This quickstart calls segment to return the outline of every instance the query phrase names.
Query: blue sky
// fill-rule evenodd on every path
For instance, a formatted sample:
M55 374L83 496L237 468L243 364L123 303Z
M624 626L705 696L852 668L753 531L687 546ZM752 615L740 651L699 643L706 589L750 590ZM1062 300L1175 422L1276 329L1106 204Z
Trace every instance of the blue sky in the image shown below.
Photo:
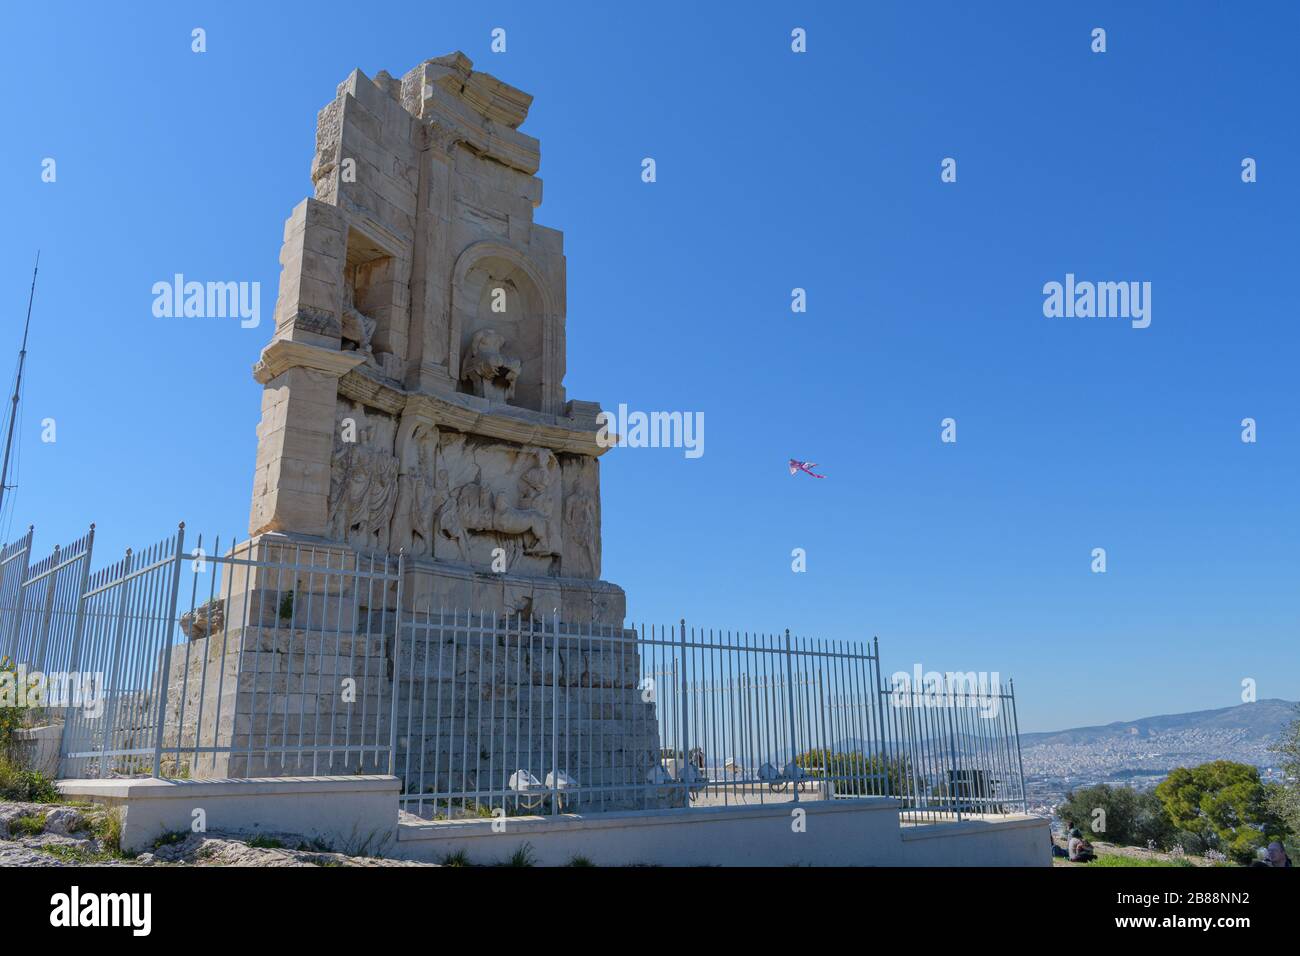
M706 454L695 461L672 449L616 449L603 458L604 576L626 588L632 618L858 640L880 635L886 669L997 670L1015 676L1024 731L1238 704L1242 678L1255 678L1260 697L1300 697L1296 385L1297 123L1299 8L1290 3L950 4L679 4L315 3L22 4L9 9L0 47L11 81L0 170L7 227L0 234L1 351L16 352L35 249L43 251L21 425L19 487L5 516L10 536L35 521L38 553L98 522L97 564L163 536L180 520L205 535L246 533L261 392L249 371L270 334L283 220L310 189L316 113L353 68L397 74L452 49L537 97L524 130L541 139L544 200L536 219L565 232L568 263L568 396L617 407L705 412ZM263 324L153 318L151 285L178 272L197 279L261 281ZM1152 282L1152 323L1043 317L1042 285L1070 272L1082 279ZM827 480L787 475L787 457L819 461ZM791 314L791 288L807 289L808 313ZM791 28L808 30L808 53L790 52ZM957 444L939 442L942 418L958 420ZM940 183L942 158L958 160L958 182ZM492 28L507 29L507 53L489 52ZM190 52L193 27L207 29L208 53ZM1090 52L1090 30L1107 29L1107 53ZM1256 158L1259 182L1242 184L1240 162ZM1107 549L1107 574L1090 573L1094 547ZM807 549L808 572L791 573L793 547ZM1245 416L1258 420L1258 442L1239 440ZM644 156L656 158L658 182L640 181ZM40 181L42 158L57 159L57 182ZM57 420L57 442L40 442L42 418Z

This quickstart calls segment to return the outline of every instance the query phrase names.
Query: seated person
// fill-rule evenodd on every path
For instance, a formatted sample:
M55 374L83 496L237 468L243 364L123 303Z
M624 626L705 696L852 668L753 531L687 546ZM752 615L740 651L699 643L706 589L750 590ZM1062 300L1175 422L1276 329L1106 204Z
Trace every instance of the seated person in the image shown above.
M1068 859L1073 862L1088 862L1095 859L1096 855L1090 843L1082 838L1081 832L1076 828L1069 831L1068 850Z

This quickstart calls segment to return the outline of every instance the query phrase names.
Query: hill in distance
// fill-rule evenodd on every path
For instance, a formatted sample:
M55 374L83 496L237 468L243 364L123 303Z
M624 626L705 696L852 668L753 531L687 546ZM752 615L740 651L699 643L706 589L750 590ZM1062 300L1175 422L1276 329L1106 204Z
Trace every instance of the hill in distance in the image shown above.
M1021 742L1024 747L1053 746L1083 746L1124 741L1134 741L1193 731L1237 732L1234 736L1270 742L1278 738L1287 724L1297 716L1295 702L1273 698L1230 707L1179 714L1153 716L1098 726L1075 728L1059 731L1021 734Z

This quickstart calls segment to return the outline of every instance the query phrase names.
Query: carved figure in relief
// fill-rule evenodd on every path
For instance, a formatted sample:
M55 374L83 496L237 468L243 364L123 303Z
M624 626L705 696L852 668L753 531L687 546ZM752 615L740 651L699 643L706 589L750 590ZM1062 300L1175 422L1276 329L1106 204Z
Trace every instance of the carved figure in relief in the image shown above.
M501 350L505 343L505 337L494 329L486 328L475 333L471 340L470 352L463 359L460 374L461 380L468 382L473 394L501 402L508 401L514 394L516 382L522 367L520 360L504 354Z
M362 531L366 547L376 550L388 550L388 534L396 503L398 463L396 456L371 449L366 449L370 458L371 472L365 511L366 521Z
M461 519L461 502L459 492L470 486L464 486L455 493L450 490L448 473L446 469L439 469L436 474L434 496L437 503L434 515L436 532L456 542L461 562L470 563L468 541L464 524Z
M416 557L433 556L433 530L435 518L435 485L433 444L428 439L429 429L422 425L414 428L408 439L403 469L397 479L398 487L390 540L392 550L406 550L409 555Z
M380 550L387 549L397 495L398 460L391 453L373 446L375 429L367 425L363 430L363 440L357 443L336 442L331 458L331 474L329 498L327 503L329 532L333 538L362 547Z
M347 501L351 478L350 471L353 445L336 439L331 456L331 481L327 507L329 533L331 538L342 541L347 539L349 513Z
M596 529L596 506L594 500L586 493L578 492L569 497L565 507L565 540L579 555L584 566L572 570L579 571L584 575L595 576L598 567Z

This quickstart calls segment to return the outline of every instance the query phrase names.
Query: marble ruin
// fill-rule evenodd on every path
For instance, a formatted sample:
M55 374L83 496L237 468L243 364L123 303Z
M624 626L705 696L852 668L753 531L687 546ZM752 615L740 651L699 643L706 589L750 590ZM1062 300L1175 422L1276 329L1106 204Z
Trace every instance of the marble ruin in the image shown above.
M401 78L352 72L319 115L312 175L316 194L295 207L285 226L274 334L253 371L264 389L248 540L235 556L263 563L236 567L225 586L229 598L188 618L189 653L171 658L167 741L193 741L218 752L207 772L233 776L303 772L300 764L274 757L276 741L338 742L338 733L387 741L387 702L397 696L402 715L418 702L428 738L400 733L398 761L439 767L440 787L476 772L435 728L440 719L483 720L475 756L517 752L555 754L559 770L588 784L642 779L659 764L654 705L641 698L636 643L592 640L589 634L624 635L625 594L602 578L598 405L566 396L565 260L561 233L532 221L541 197L539 142L520 131L532 97L480 71L458 53L426 61ZM480 613L525 633L493 656L469 662L464 651L444 670L428 643L397 636L452 609ZM512 730L527 701L544 699L584 716L561 745L550 739L553 723L540 721L526 742ZM359 679L364 723L342 722L338 685L347 676ZM384 769L385 748L345 758L343 769ZM440 715L424 708L444 696L458 708ZM550 769L551 756L524 767L541 779ZM419 670L394 664L417 656Z
M565 263L562 234L532 220L541 197L539 142L520 131L532 97L478 70L460 53L428 60L399 79L382 72L373 80L355 70L320 114L312 173L316 196L298 205L286 224L274 334L254 372L265 389L250 521L250 534L329 540L364 552L406 553L410 585L422 606L560 616L565 622L620 625L625 611L622 590L601 581L598 405L567 399L565 388Z

